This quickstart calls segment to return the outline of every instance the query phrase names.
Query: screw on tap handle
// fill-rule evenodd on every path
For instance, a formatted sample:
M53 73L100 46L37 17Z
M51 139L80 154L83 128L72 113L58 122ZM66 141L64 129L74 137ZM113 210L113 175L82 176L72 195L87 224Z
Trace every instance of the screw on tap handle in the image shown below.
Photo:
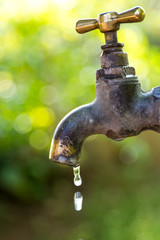
M144 19L145 15L145 12L143 8L139 7L135 7L131 9L130 9L118 14L117 12L108 12L100 14L97 19L82 19L77 21L76 24L76 31L79 33L83 33L99 28L102 33L117 31L118 30L121 23L125 23L140 22Z

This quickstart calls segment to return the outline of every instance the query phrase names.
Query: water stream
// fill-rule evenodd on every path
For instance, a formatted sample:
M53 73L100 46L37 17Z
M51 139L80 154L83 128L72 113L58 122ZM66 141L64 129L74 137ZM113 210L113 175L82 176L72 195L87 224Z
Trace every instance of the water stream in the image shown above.
M74 178L74 182L75 186L80 186L82 184L82 180L80 174L80 166L76 167L73 167Z
M81 193L82 192L76 192L74 195L74 206L76 211L78 211L82 210L83 197Z
M81 192L75 192L74 197L74 206L76 211L78 211L82 210L83 196ZM76 167L73 167L74 179L74 185L77 186L77 187L82 185L82 180L80 174L80 166Z

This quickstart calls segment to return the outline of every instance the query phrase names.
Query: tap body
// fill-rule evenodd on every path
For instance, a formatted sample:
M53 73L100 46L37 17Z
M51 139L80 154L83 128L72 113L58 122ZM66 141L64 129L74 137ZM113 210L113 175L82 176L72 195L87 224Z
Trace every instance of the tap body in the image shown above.
M129 66L127 54L123 50L123 44L119 43L102 45L101 65L101 69L97 70L96 77L96 98L92 103L81 106L72 111L64 117L56 128L52 141L50 152L50 159L56 162L69 165L74 167L79 165L81 148L84 141L88 136L95 134L103 134L112 139L118 141L128 137L137 135L144 130L150 129L155 131L160 132L160 87L154 88L147 92L143 92L137 77L135 75L135 69Z

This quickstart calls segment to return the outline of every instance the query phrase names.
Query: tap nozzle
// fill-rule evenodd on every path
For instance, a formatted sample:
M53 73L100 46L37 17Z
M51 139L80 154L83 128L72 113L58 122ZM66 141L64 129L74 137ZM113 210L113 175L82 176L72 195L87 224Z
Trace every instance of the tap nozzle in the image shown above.
M116 31L119 30L121 22L122 23L128 23L139 22L143 21L143 20L145 16L145 12L143 8L139 7L135 7L121 13L113 12L107 12L99 14L98 18L92 19L82 19L77 21L76 24L76 31L81 34L84 33L88 32L95 29L99 28L100 32L104 33L105 35L106 44L111 43L117 43L117 35Z

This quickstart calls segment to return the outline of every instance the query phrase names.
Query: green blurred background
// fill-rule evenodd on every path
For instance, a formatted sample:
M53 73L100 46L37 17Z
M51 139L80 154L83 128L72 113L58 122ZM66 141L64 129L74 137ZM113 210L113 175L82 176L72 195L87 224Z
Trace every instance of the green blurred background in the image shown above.
M0 240L26 240L30 239L39 240L129 240L160 240L160 149L159 145L160 135L151 131L147 131L136 137L130 138L118 143L108 139L104 136L91 136L85 142L82 150L81 169L83 184L80 188L84 198L83 210L79 213L74 210L73 198L74 192L78 190L73 184L73 176L71 167L63 167L49 161L48 156L52 135L57 124L70 110L83 104L91 102L95 97L95 72L100 66L99 56L101 52L100 46L104 44L104 36L97 30L81 35L77 34L74 28L76 20L80 18L94 18L100 13L107 11L115 11L119 12L135 6L140 5L146 10L146 19L141 23L123 25L118 33L119 41L125 44L124 50L128 53L130 65L135 67L144 92L160 84L160 0L110 0L106 1L102 0L1 0L0 5L0 126Z

